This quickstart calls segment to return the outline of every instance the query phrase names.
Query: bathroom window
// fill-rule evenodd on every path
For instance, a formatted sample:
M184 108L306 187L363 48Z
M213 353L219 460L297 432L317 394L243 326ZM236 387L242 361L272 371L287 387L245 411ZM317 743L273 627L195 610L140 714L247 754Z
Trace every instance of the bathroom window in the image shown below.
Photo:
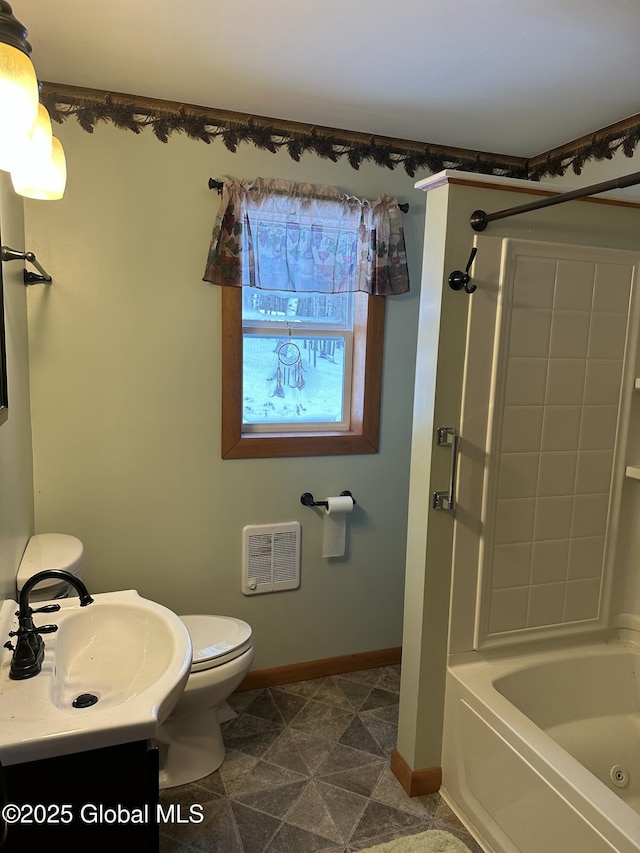
M214 227L204 280L222 286L222 457L234 458L371 453L378 449L385 306L385 295L408 292L404 239L396 200L388 197L369 202L342 195L334 188L259 179L252 183L225 177L222 203Z
M243 301L251 297L250 289L222 288L223 339L222 360L222 455L226 458L247 458L265 456L323 455L377 452L378 443L385 305L385 298L361 293L343 294L347 315L346 328L339 328L337 323L287 323L277 319L261 321L252 316L255 310L243 310ZM307 385L324 391L322 403L305 406ZM273 410L268 405L265 417L265 404L273 402Z
M242 301L243 355L242 428L247 433L286 431L348 430L350 423L351 368L353 337L353 293L326 294L273 291L256 291L244 288Z

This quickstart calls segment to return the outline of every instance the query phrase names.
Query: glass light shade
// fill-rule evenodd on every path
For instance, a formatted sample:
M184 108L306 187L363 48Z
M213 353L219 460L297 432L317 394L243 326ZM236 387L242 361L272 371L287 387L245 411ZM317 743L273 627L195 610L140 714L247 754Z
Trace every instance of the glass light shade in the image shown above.
M51 156L46 162L23 162L11 173L12 183L16 192L24 197L42 200L54 200L62 198L65 190L67 173L65 155L61 142L53 136Z
M38 114L39 95L36 74L30 59L25 53L10 45L0 42L0 114L2 118L0 125L0 170L10 171L23 153L23 148L34 127Z
M24 158L25 162L29 162L46 163L51 160L52 154L52 126L48 111L42 104L38 104L38 109L37 120L24 151Z

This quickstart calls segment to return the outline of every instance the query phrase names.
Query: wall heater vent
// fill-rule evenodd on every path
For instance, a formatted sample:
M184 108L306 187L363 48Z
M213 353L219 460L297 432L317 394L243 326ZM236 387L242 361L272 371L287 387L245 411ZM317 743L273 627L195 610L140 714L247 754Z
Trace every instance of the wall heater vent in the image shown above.
M300 525L297 521L270 525L251 525L243 528L243 559L242 592L246 595L251 595L299 588L300 582Z

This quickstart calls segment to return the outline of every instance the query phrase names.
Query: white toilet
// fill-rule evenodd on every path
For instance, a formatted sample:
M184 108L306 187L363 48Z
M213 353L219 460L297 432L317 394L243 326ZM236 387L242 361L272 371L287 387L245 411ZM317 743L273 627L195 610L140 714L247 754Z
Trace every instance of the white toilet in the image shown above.
M184 692L166 721L159 728L156 738L160 747L160 789L168 788L193 782L214 772L224 760L225 752L220 725L219 712L225 705L225 701L245 677L254 659L254 651L251 627L244 621L230 617L210 615L187 615L181 617L191 636L193 648L193 660L191 670Z
M82 573L83 545L79 539L69 534L51 533L35 534L29 539L21 560L16 577L16 595L18 600L23 584L32 576L38 572L53 569L65 570L80 578ZM70 586L63 580L48 578L39 583L30 594L30 603L68 597Z

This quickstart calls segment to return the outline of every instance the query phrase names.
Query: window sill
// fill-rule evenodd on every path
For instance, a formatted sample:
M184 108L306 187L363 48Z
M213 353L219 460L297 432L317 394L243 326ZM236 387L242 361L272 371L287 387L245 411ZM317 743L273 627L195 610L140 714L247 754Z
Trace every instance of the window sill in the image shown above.
M222 458L228 459L333 455L374 453L378 451L377 442L373 443L366 435L349 431L310 433L303 435L299 433L284 433L276 435L243 435L234 443L227 447L223 447Z

